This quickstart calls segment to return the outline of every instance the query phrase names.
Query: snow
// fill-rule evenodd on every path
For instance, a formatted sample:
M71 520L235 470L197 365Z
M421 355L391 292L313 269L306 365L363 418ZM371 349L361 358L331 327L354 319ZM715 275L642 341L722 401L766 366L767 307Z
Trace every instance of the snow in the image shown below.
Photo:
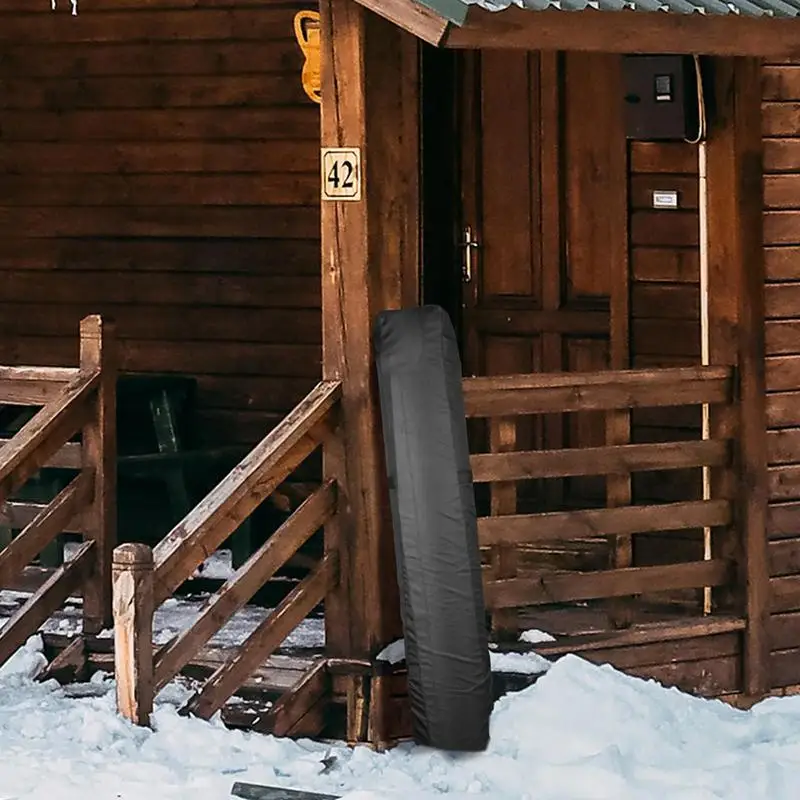
M509 673L531 675L542 673L550 667L550 662L533 652L521 653L507 653L493 652L490 648L490 662L492 671L496 673ZM405 643L402 638L385 647L375 658L395 665L405 660ZM542 632L538 632L543 638L538 641L552 641L554 637Z
M555 637L548 633L537 629L531 629L522 632L519 637L520 642L531 644L543 643L556 641Z
M173 683L162 693L154 715L154 730L134 728L115 714L113 681L97 675L89 685L62 688L53 682L38 684L31 679L45 663L36 636L0 672L0 799L5 800L113 800L213 800L227 798L234 782L271 784L341 795L348 800L432 800L444 794L455 800L487 796L496 800L681 800L795 800L800 779L800 698L769 699L744 712L717 701L701 700L569 655L559 660L530 689L499 699L493 714L489 749L481 754L448 754L408 744L381 755L362 747L351 750L339 744L297 742L224 729L218 719L206 722L177 715L189 689Z
M170 598L156 610L154 617L154 643L164 644L193 624L200 612L203 601L207 598L208 594L198 594L193 596ZM239 645L250 635L272 610L254 606L246 606L233 617L209 642L210 647L231 647ZM74 636L82 631L82 603L80 598L70 598L61 610L43 625L41 630L48 633L56 633L66 636ZM324 620L320 617L311 617L303 621L291 634L284 644L284 648L320 648L325 645ZM221 550L206 561L201 571L204 578L228 579L233 573L230 551ZM18 607L29 598L28 593L0 589L0 629L4 625ZM69 560L77 548L76 544L68 542L65 546L65 559ZM111 630L105 632L100 636L111 637Z
M154 617L154 641L157 645L166 643L193 623L199 614L205 594L192 597L170 598L156 610ZM269 614L272 609L253 606L246 606L233 617L209 642L210 647L233 647L241 644ZM42 626L41 630L48 633L56 633L67 636L74 636L82 631L81 598L70 598L62 609ZM324 620L320 617L311 617L303 621L292 633L283 645L287 648L318 648L324 645ZM26 593L0 589L0 629L5 624L12 614L30 595ZM112 631L105 631L100 636L111 637Z

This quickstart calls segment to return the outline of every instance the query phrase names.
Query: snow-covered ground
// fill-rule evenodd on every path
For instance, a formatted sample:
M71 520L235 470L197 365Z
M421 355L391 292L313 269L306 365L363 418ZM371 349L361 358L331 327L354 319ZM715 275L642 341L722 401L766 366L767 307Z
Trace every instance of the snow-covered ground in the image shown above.
M155 731L134 728L115 715L112 681L98 677L90 685L63 689L52 683L39 685L30 679L45 662L34 639L0 671L0 800L224 800L236 781L280 785L341 795L350 800L431 799L445 794L456 800L479 796L502 800L795 800L800 794L800 697L766 700L749 711L738 711L717 701L704 701L570 656L557 661L532 688L499 700L493 713L491 743L485 754L453 755L406 744L386 754L307 741L296 742L223 729L222 724L179 717L176 710L188 691L172 684L161 696L154 719Z

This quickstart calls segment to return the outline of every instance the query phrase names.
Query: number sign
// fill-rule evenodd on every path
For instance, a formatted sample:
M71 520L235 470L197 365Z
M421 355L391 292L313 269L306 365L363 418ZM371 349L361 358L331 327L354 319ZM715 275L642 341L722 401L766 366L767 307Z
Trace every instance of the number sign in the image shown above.
M322 199L330 201L357 201L361 199L361 154L359 148L326 148L321 151L322 177Z

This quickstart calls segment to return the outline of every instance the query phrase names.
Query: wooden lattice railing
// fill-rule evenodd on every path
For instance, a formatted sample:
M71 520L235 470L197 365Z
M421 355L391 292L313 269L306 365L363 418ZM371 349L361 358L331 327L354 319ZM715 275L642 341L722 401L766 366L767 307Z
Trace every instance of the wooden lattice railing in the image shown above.
M340 387L339 382L322 382L179 523L153 550L141 544L122 545L114 553L114 587L115 661L119 710L137 724L148 724L154 696L182 670L209 641L296 552L310 537L336 515L336 486L330 481L315 490L276 532L207 601L192 626L155 651L152 644L153 610L163 603L299 465L331 435L336 424ZM184 711L209 719L279 647L286 637L319 605L338 582L337 552L329 547L314 569L296 585L241 646L236 656L221 665L186 705ZM281 719L287 731L291 726L280 702L271 708L272 721ZM319 670L308 675L303 685L316 685Z
M485 574L486 599L497 631L514 631L518 608L612 598L676 590L730 586L735 579L736 533L733 528L732 488L735 484L732 457L735 426L729 413L733 402L733 373L727 366L585 373L517 375L464 379L467 416L490 419L489 452L471 456L474 482L491 484L491 514L478 520L480 545L490 552L491 562ZM704 440L633 444L613 442L609 434L606 446L551 450L517 450L517 420L521 416L593 411L607 413L606 432L615 430L608 422L622 410L695 405L711 407L711 437ZM517 513L519 481L589 475L607 476L607 507L526 514ZM613 554L625 553L628 557L612 559L611 568L594 571L544 570L522 575L519 549L545 543L580 539L586 537L607 537ZM631 472L708 468L714 493L701 499L641 505L631 504ZM652 566L633 565L631 537L637 534L699 529L714 531L714 551L701 560ZM611 492L612 483L618 491L621 481L627 484L621 504L619 491Z
M26 568L65 528L82 531L84 540L71 560L56 568L0 631L0 665L8 659L74 592L83 596L83 632L91 635L111 625L111 561L117 533L114 500L116 479L115 398L116 376L110 327L95 315L80 322L80 366L76 368L26 367L0 367L0 404L41 407L17 433L0 447L0 504L7 509L9 498L45 466L77 471L75 476L55 498L31 517L22 530L0 552L0 586L10 586ZM70 441L80 433L80 441Z

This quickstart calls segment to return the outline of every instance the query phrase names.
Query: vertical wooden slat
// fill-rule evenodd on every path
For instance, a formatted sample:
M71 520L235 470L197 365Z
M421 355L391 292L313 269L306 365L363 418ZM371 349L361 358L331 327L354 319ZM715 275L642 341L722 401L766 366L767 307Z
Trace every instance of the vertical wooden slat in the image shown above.
M138 543L126 543L114 550L113 566L114 654L118 712L136 725L149 725L154 700L152 628L154 608L153 595L153 553L148 546Z
M321 4L322 147L360 147L363 172L362 200L355 202L322 202L322 259L323 377L342 380L343 451L338 458L330 451L325 463L326 477L338 480L343 501L339 521L346 603L339 607L341 618L327 622L333 638L328 645L339 654L365 657L401 633L399 604L371 341L372 324L379 310L401 307L416 291L403 288L403 280L418 274L419 242L408 240L408 233L416 230L419 211L418 151L415 92L408 92L409 71L417 69L408 34L349 0L324 0Z
M626 409L606 412L606 444L611 445L622 445L630 443L631 424L630 411ZM630 505L632 499L631 478L630 473L607 475L606 487L607 493L607 504L608 508ZM617 569L633 566L633 546L632 535L612 537L611 567ZM632 598L620 598L611 601L608 606L610 623L617 628L629 627L633 620ZM614 328L612 315L612 352Z
M82 432L82 465L85 470L91 470L94 476L94 501L84 514L84 540L95 542L96 567L84 590L83 629L86 634L95 634L112 625L111 570L112 556L117 540L116 483L117 453L116 434L116 392L117 372L113 323L94 314L82 320L80 327L80 369L85 372L100 371L100 382L95 401L95 412Z
M513 452L517 447L517 427L515 418L491 419L489 427L490 450L494 453ZM490 490L490 512L492 516L513 514L517 513L517 486L514 481L492 482ZM517 576L518 560L516 546L510 545L493 547L492 556L492 570L494 579L513 578ZM492 612L492 628L496 638L514 637L518 630L518 616L515 609L498 609Z
M760 88L760 62L756 59L740 58L715 61L715 94L718 113L707 146L709 292L709 355L712 364L738 364L739 396L735 415L730 409L712 409L710 424L712 439L735 431L738 435L737 475L716 471L712 476L712 494L717 497L731 492L737 502L736 531L713 531L713 555L738 558L738 581L734 591L714 594L715 608L733 604L745 608L747 619L744 654L744 691L751 696L761 696L770 688L769 653L766 626L769 588L766 543L767 477L764 359L764 325L763 190Z
M541 209L539 234L542 268L541 300L543 309L557 311L561 308L564 259L563 229L562 146L562 55L556 52L541 52L539 56L540 115L538 136L540 149L539 204ZM555 332L543 332L541 336L541 367L543 372L561 372L564 368L564 348L562 334ZM564 447L564 415L553 414L542 417L544 448L557 449ZM561 478L543 481L543 493L548 507L554 508L562 506L564 496L564 482Z
M615 191L609 192L609 197L615 206L611 218L619 222L611 227L608 255L610 275L610 323L609 340L610 368L616 370L630 369L630 287L627 180L628 176L628 147L625 135L622 102L611 107L608 155L610 180L615 182ZM623 445L631 442L631 413L627 408L606 412L606 443L610 445ZM630 473L608 476L606 484L607 507L628 506L632 500L632 482ZM615 569L634 566L632 536L615 537L612 543L612 564ZM615 628L628 627L632 622L632 599L622 598L612 602L609 609L610 619ZM618 89L622 86L621 61L620 56L608 56L607 68L609 83ZM623 97L621 89L614 96Z

